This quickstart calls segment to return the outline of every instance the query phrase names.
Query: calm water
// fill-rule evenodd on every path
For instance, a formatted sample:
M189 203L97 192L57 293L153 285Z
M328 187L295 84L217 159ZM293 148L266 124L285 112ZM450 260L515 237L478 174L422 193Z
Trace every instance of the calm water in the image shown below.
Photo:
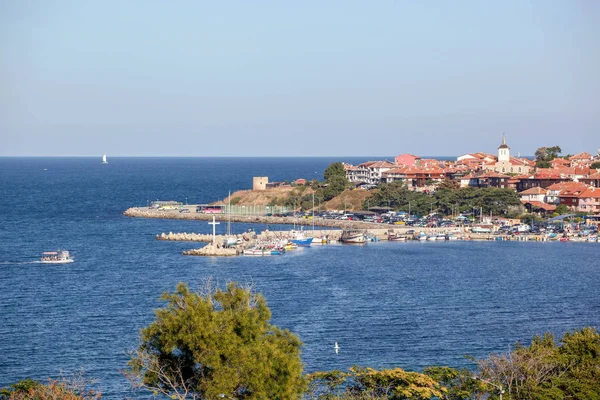
M307 371L348 367L352 365L393 366L419 370L428 365L471 366L463 354L484 357L491 352L505 351L510 343L529 340L533 334L549 331L559 334L574 328L600 325L600 244L574 243L449 242L439 243L375 243L359 247L334 245L304 249L277 258L216 258L182 257L181 252L195 244L156 241L153 235L165 231L210 232L207 222L129 219L120 215L126 208L160 198L202 203L225 197L229 189L250 188L252 175L267 175L273 180L312 179L334 160L325 158L267 159L238 158L198 159L109 159L110 165L101 166L98 159L0 158L0 369L0 387L26 377L43 378L84 368L87 376L97 378L106 398L122 398L128 386L118 371L126 365L125 351L135 346L138 330L151 321L161 292L173 289L180 280L196 286L209 276L222 284L230 280L253 283L267 298L276 325L291 329L304 341L303 358ZM76 263L53 266L33 263L42 252L60 248L72 250ZM332 351L335 340L342 346L338 356ZM250 225L234 224L234 231L247 230Z

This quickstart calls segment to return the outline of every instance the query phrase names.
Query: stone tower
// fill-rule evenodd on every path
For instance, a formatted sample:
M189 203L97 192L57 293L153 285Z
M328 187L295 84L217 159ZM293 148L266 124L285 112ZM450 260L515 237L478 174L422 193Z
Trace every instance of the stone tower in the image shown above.
M499 146L498 151L498 162L506 162L510 161L510 149L506 144L506 142L504 134L503 135L502 140L502 144Z
M265 190L268 182L268 177L253 177L253 190Z

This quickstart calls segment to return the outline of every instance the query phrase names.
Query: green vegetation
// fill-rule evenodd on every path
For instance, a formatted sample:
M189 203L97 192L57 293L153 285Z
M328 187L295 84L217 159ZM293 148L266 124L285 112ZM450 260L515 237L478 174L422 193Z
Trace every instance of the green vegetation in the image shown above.
M547 333L542 336L536 336L529 347L524 346L517 343L513 351L498 355L493 354L485 360L478 360L477 364L482 376L492 382L499 382L506 388L507 396L510 400L541 399L577 399L600 400L600 335L592 328L582 328L584 329L566 333L559 341L558 346L553 335Z
M101 398L101 394L92 390L86 389L89 382L80 375L77 375L71 379L57 380L50 380L45 384L35 380L29 379L23 380L11 385L7 388L0 389L0 400L74 400L96 400Z
M349 372L336 371L318 372L308 375L311 385L312 398L323 399L407 399L424 400L442 397L446 390L441 384L429 376L421 373L405 371L399 368L377 370L370 368L352 367Z
M300 356L301 341L289 331L280 329L270 324L271 313L262 296L234 283L228 284L225 290L214 290L209 284L204 293L193 292L184 284L180 283L174 293L165 293L161 298L168 303L164 308L157 310L155 321L141 331L141 342L137 351L132 353L127 374L134 386L175 399L218 399L222 395L237 399L292 399L300 397L305 387Z
M600 169L600 161L592 163L590 167L593 169Z
M550 162L555 159L559 157L559 155L562 151L559 145L551 147L542 147L538 148L534 154L536 165L535 163L536 168L548 168L551 166Z
M388 184L381 184L363 204L364 208L376 206L383 207L390 207L396 210L422 215L435 211L445 215L455 214L461 212L469 212L476 208L486 214L509 216L520 214L521 203L518 195L514 190L503 188L461 188L449 181L441 184L433 195L409 190L401 181Z
M324 172L325 186L326 186L323 192L323 197L325 201L327 201L339 195L347 188L349 183L346 177L346 173L343 165L340 161L329 165Z
M568 214L572 213L571 212L571 211L566 205L562 204L561 204L557 206L552 216L558 216Z

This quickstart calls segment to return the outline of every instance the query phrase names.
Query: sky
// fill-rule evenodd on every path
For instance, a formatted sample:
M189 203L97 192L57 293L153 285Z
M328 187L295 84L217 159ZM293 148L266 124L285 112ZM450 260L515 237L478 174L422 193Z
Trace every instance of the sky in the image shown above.
M183 156L386 156L409 153L425 156L450 156L479 151L495 153L504 132L513 154L532 155L537 147L559 145L565 154L600 149L600 4L597 0L411 1L199 1L127 0L18 1L0 0L0 156Z

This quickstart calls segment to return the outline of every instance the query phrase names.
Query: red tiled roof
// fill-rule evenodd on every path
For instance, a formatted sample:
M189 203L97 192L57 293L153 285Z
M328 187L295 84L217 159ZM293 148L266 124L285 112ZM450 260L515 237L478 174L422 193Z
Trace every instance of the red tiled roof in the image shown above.
M569 158L569 160L591 160L593 157L590 153L586 152L581 152Z
M560 191L565 189L574 190L578 190L582 191L586 189L589 185L579 182L575 182L569 181L571 182L561 182L550 185L547 189L547 190L554 191Z
M600 188L589 187L581 193L576 197L581 198L600 198Z
M538 201L529 201L524 203L525 204L529 204L533 207L535 208L539 208L543 209L547 211L554 211L556 208L556 206L545 203Z
M542 194L546 194L547 192L547 190L543 188L539 187L533 187L531 188L519 193L521 195Z

